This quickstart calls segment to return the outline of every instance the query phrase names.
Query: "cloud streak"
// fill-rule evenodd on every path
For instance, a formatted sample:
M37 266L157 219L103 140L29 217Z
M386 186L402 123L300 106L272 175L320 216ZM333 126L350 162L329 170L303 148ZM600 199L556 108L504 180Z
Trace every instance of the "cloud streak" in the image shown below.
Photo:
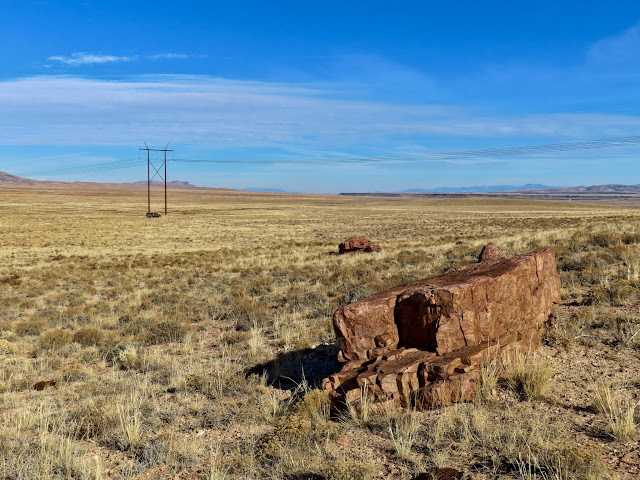
M93 54L78 52L68 56L52 56L47 59L55 61L68 65L75 66L95 64L100 64L118 62L128 62L136 60L138 56L126 56L104 55Z
M67 56L58 55L48 57L48 60L71 66L78 66L122 62L130 62L139 60L142 58L152 60L166 60L198 58L206 58L206 55L196 54L186 54L169 52L150 55L141 57L137 55L129 56L103 55L82 52L78 52Z
M484 146L489 138L493 147L502 144L521 144L523 138L540 139L546 142L568 139L586 139L632 135L640 129L640 117L599 113L551 113L527 115L490 114L454 105L408 105L377 101L359 101L346 98L340 85L324 85L237 81L201 76L149 76L110 81L73 76L42 76L0 81L0 145L137 145L143 138L151 141L215 145L231 147L278 147L282 150L304 152L327 150L343 151L356 150L368 155L377 151L402 150L405 145L428 145L446 138L472 145Z
M177 59L202 58L206 58L206 55L194 54L189 54L173 53L169 52L167 53L161 53L147 56L147 58L154 60L165 59Z
M602 39L591 45L588 51L588 57L591 62L598 64L609 64L632 63L636 64L640 51L640 22L619 34Z

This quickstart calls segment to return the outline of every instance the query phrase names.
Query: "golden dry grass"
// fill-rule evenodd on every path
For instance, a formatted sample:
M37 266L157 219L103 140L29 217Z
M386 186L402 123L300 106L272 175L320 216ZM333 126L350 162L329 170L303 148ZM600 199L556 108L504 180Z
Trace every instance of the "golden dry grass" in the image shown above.
M342 479L409 478L434 466L454 466L473 473L476 478L604 478L633 473L633 436L611 435L610 417L594 410L588 378L605 374L628 394L629 401L639 399L636 370L639 365L637 295L640 266L640 211L585 204L510 200L419 200L254 194L200 190L170 190L170 215L146 220L145 189L130 187L97 189L12 187L0 189L0 470L7 479L56 478L203 478ZM550 246L557 249L566 306L556 311L548 343L538 354L544 363L545 390L517 396L496 370L485 374L488 384L476 402L428 412L388 412L376 415L353 411L350 418L329 418L325 395L314 389L320 373L331 368L336 349L330 319L335 308L396 284L441 273L446 268L474 261L485 243L492 243L510 255ZM352 235L365 235L384 247L382 254L335 256L339 242ZM518 370L521 379L538 378L525 361ZM53 380L57 384L36 392L34 383Z

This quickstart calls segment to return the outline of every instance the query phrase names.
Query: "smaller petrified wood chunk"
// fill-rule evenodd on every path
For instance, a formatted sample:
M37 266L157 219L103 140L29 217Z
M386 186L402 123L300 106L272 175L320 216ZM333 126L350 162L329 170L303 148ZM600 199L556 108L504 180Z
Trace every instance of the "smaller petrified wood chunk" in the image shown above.
M482 249L478 261L481 262L499 259L505 258L505 256L499 252L498 248L492 245L485 245Z
M352 237L339 244L339 254L349 253L354 251L363 250L371 245L371 242L367 239L363 237Z

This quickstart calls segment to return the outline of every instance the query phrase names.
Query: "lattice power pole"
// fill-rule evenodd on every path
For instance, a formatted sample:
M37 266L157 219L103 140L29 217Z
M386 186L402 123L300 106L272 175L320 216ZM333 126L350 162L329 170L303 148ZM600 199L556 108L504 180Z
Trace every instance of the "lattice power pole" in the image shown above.
M145 141L144 143L146 148L140 148L141 151L147 151L148 169L148 179L147 183L148 197L148 207L147 216L152 213L150 206L150 191L151 183L156 176L163 180L164 184L164 202L165 208L164 213L167 214L167 152L173 152L174 150L167 149L169 144L166 145L164 149L155 149L149 148ZM157 169L150 158L150 151L164 152L164 161ZM150 177L150 169L152 166L155 171L154 175ZM160 173L164 166L164 174Z

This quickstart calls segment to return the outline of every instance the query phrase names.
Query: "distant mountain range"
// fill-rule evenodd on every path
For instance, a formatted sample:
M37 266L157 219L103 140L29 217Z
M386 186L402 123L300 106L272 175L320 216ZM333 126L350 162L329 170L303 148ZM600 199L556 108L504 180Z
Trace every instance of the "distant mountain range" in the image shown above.
M572 187L555 187L542 190L533 188L529 189L523 189L519 190L519 193L542 193L575 194L640 194L640 185L605 184L603 185L580 186Z
M521 186L505 185L479 186L463 187L448 187L428 189L410 189L399 192L404 194L433 193L501 193L514 192L523 193L568 194L577 194L581 193L590 194L635 194L640 193L640 185L633 185L611 184L585 186L563 187L553 186L538 184L529 184Z
M358 195L405 196L409 197L413 195L418 196L431 193L438 194L458 193L462 194L505 193L532 194L572 194L576 195L585 194L640 194L640 185L609 184L585 186L561 187L538 184L527 184L522 186L506 185L478 186L466 187L446 187L430 189L410 189L399 192L376 192L344 193L340 195ZM109 184L94 182L86 182L40 181L14 175L0 171L0 186L25 185L69 186L98 187L102 185L127 186L144 186L147 182L143 180L131 183L113 183ZM167 183L167 185L176 188L187 188L228 191L233 189L202 187L197 187L186 181L175 180ZM244 191L275 193L296 193L277 188L261 187L245 188ZM152 185L164 185L161 181L153 180Z
M98 187L102 185L135 186L147 185L147 181L145 180L129 183L112 183L90 182L84 182L76 181L72 182L58 181L43 181L31 179L14 175L0 171L0 185L37 185L60 186L68 186ZM178 188L200 188L186 181L176 181L167 182L167 186ZM164 185L163 181L154 180L151 185L158 186ZM227 189L212 188L215 190L231 190Z
M496 192L515 191L536 189L537 190L543 190L561 188L561 187L550 186L541 184L528 184L520 186L506 185L477 186L465 187L445 187L430 189L412 189L404 190L400 193L444 193L467 192Z

